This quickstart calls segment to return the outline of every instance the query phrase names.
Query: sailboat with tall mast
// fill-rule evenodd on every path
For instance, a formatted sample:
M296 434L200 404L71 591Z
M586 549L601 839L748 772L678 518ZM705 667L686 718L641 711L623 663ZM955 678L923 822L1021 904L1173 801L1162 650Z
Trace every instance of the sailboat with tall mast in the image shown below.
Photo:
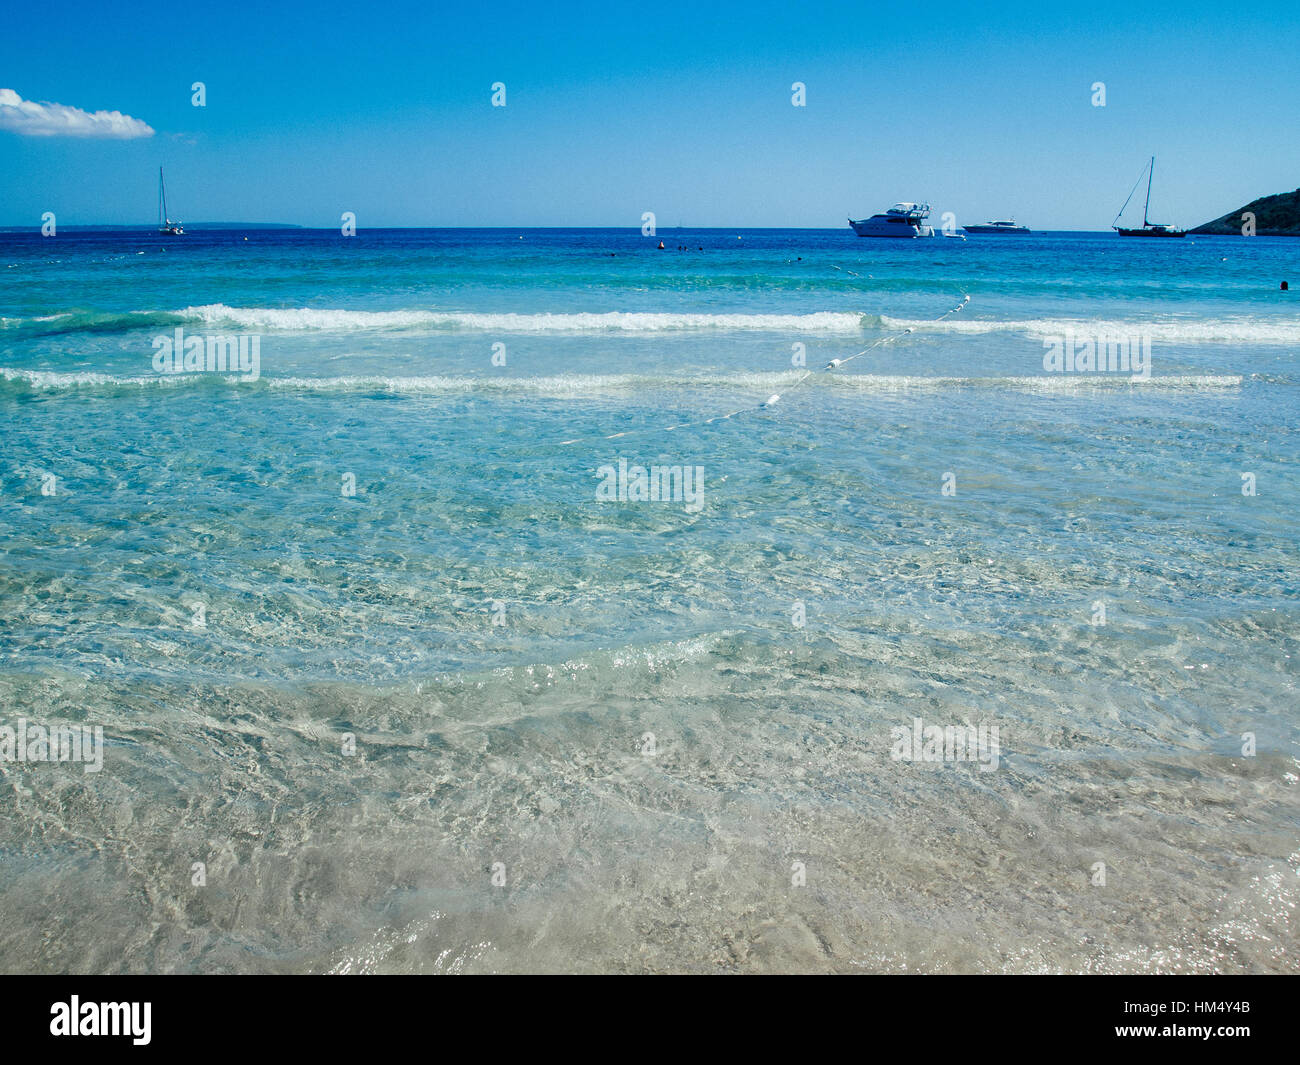
M1117 224L1140 182L1141 174L1112 224L1112 228L1121 236L1132 237L1173 237L1180 238L1185 236L1185 231L1168 224L1152 223L1148 219L1151 188L1154 171L1154 156L1152 156L1146 171L1148 175L1148 185L1142 228L1119 227Z
M171 220L168 215L166 204L165 186L162 167L160 165L159 176L159 222L158 231L160 235L180 236L184 234L184 229L181 222Z

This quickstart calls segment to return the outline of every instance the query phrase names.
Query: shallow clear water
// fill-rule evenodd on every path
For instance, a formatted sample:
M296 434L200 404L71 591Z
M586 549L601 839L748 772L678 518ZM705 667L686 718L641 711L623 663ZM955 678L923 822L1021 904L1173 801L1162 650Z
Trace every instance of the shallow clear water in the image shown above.
M104 768L0 761L0 968L9 971L1295 971L1299 808L1295 717L1300 296L1300 245L1266 238L1136 242L1097 234L886 242L821 231L388 231L358 235L288 230L241 233L0 235L0 546L0 721L102 725ZM256 334L258 379L155 372L155 339ZM1150 374L1045 372L1045 341L1100 332L1150 337ZM895 759L893 732L923 724L998 728L998 767ZM606 465L699 467L696 504L598 499Z

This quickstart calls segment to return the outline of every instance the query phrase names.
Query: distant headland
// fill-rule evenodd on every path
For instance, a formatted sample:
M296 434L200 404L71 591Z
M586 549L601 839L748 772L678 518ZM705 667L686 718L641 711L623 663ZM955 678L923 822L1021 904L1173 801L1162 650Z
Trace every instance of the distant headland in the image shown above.
M1294 191L1263 197L1189 231L1193 234L1218 235L1243 235L1244 214L1254 214L1256 236L1300 236L1300 188Z
M187 227L193 229L219 229L223 230L236 229L275 229L304 228L298 224L267 222L198 222L196 223L186 223Z

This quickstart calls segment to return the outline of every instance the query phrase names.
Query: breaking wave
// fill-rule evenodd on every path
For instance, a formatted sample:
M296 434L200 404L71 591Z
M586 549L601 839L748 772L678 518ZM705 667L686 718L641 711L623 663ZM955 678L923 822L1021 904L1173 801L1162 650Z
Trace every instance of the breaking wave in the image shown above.
M1067 335L1150 335L1153 341L1174 342L1300 343L1300 319L1227 318L1223 319L1190 318L1157 320L1147 319L1117 320L1064 319L1048 318L1021 320L986 320L952 317L941 321L904 319L882 316L879 322L887 331L910 329L915 333L958 334L972 335L998 332L1023 333L1035 337L1053 337Z
M521 313L480 313L433 310L370 311L326 308L279 308L233 307L221 303L179 309L120 312L69 312L32 318L0 318L0 333L31 336L126 331L193 325L253 332L307 332L410 331L508 334L657 333L716 331L808 333L856 335L909 330L916 334L956 334L1018 333L1038 337L1093 334L1148 334L1158 342L1300 343L1300 319L1247 317L1214 319L1188 318L1105 320L1050 318L980 320L955 315L939 320L897 318L850 311L822 311L798 314L627 312Z

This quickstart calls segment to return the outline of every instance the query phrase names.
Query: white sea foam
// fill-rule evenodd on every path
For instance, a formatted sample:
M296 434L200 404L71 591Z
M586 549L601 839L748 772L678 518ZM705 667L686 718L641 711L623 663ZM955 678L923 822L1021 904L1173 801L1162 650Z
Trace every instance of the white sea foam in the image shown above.
M1300 319L1228 318L1223 319L1187 318L1104 320L1044 318L1020 320L992 320L951 318L940 321L903 319L881 316L881 328L889 332L910 328L915 333L961 334L972 335L1000 332L1021 333L1037 338L1062 336L1066 334L1121 335L1146 334L1156 341L1193 343L1210 342L1265 343L1285 344L1300 343Z
M198 379L201 375L149 376L121 376L92 372L66 372L18 369L0 367L0 380L25 383L34 388L48 390L59 390L79 388L181 385Z
M625 392L649 392L678 388L717 388L762 393L788 386L803 379L803 373L787 371L776 373L746 373L681 376L633 374L581 374L546 376L492 377L437 375L415 376L367 375L324 377L263 377L259 383L268 389L313 392L374 391L421 394L522 393L558 397ZM1234 388L1242 385L1241 375L1163 375L1134 383L1126 376L1083 375L1069 376L952 377L945 376L855 374L817 374L807 382L814 386L869 392L932 391L979 388L1067 394L1095 390L1151 388L1185 390ZM28 370L0 367L0 380L22 382L41 390L212 384L212 375L117 376L99 373ZM219 379L238 385L238 377L230 376Z
M698 330L717 330L858 333L863 329L863 314L856 312L817 312L806 314L725 314L613 312L601 313L476 313L426 310L366 311L319 308L243 308L214 304L174 312L185 318L215 325L231 324L250 329L293 331L327 331L424 329L505 333L662 332Z
M234 307L219 303L172 310L140 310L121 313L65 312L31 318L0 318L0 328L63 332L124 330L193 322L216 328L236 328L256 332L422 331L503 334L668 333L723 331L868 336L911 330L913 334L966 335L1017 333L1037 338L1075 334L1150 335L1156 342L1300 344L1300 317L1175 317L1115 319L1052 318L986 319L952 316L939 320L879 316L853 311L820 311L802 314L602 312L540 313L482 313L421 309L378 311L304 307L288 308Z
M874 392L920 390L941 390L971 388L1001 388L1007 390L1070 394L1100 389L1105 390L1154 388L1184 390L1233 388L1241 386L1243 378L1239 375L1163 375L1135 381L1128 375L1106 375L1098 374L1014 376L1004 377L964 377L859 374L838 376L834 380L835 385Z

